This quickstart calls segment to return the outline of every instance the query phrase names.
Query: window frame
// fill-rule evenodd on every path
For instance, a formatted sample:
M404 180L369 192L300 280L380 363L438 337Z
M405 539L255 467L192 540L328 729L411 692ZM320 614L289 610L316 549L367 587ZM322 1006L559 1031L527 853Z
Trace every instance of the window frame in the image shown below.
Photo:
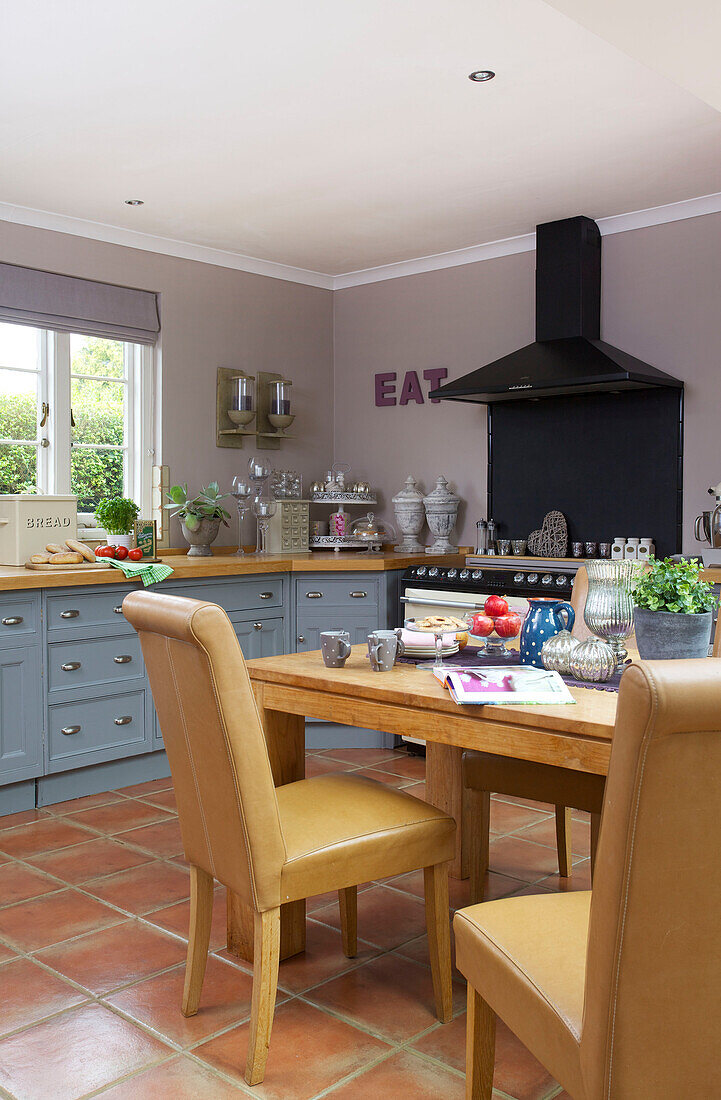
M40 490L52 494L69 494L71 490L71 334L30 325L40 334L38 379L37 406L37 485ZM138 503L141 516L150 516L152 501L152 467L155 462L155 348L149 345L120 341L124 346L125 377L122 381L126 387L123 477L126 492ZM85 527L78 521L79 535L95 540L105 538L107 533L101 527ZM48 424L43 428L39 427L43 401L49 404Z

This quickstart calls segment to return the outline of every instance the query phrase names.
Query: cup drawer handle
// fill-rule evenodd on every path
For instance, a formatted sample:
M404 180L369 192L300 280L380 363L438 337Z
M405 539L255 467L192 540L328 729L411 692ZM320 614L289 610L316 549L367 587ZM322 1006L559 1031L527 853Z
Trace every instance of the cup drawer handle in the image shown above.
M114 719L114 724L118 726L124 726L130 724L132 721L132 716L122 716Z
M118 655L113 657L113 661L117 664L121 664L120 665L129 663L133 660L131 655Z
M67 662L61 665L61 670L65 672L71 672L77 670L81 668L81 662L77 661Z
M318 591L311 591L306 593L306 598L313 599L318 599L323 598L323 593Z
M79 615L79 610L75 609L69 609L60 613L60 618L65 620L77 618Z
M82 729L81 725L75 725L71 726L61 727L61 733L66 736L70 736L78 733Z
M7 626L13 626L22 624L24 620L22 616L9 616L2 619L2 625Z
M265 591L267 592L262 592L259 594L259 598L263 600L266 600L272 598L273 594L273 592L269 592Z
M350 594L351 598L358 598L358 599L367 597L367 591L357 590L355 591L351 591Z
M123 610L121 605L117 605L113 607L113 613L118 614L123 614Z

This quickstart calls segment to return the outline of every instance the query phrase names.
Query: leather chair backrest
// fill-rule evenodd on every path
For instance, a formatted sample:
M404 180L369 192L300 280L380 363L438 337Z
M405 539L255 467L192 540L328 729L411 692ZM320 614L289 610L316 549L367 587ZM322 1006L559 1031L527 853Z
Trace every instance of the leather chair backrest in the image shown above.
M570 602L575 612L575 621L571 632L574 638L582 642L593 635L585 622L584 612L589 586L587 571L585 565L580 565L574 578Z
M622 680L594 879L589 933L581 1056L587 1100L599 1098L721 1096L721 1070L718 1053L721 1042L721 826L721 661L710 659L640 662L626 670Z
M123 613L139 634L161 730L172 773L186 858L227 886L258 911L280 905L280 871L286 857L274 785L265 740L246 666L235 632L225 612L215 604L162 594L139 591L130 593L123 602Z

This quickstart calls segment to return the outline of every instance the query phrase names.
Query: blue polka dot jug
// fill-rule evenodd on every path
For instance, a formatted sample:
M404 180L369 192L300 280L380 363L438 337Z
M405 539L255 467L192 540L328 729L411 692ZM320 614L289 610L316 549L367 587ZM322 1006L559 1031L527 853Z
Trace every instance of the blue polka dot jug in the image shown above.
M564 629L571 630L575 620L575 611L568 602L539 599L529 599L530 610L524 622L520 639L520 662L524 665L532 665L542 670L541 651L544 642Z

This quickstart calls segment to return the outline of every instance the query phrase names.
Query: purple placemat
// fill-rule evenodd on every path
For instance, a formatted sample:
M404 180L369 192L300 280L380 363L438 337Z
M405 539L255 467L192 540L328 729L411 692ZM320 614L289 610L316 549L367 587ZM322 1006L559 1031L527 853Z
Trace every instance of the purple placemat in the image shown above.
M455 655L449 657L444 661L450 666L471 666L480 667L506 665L510 667L520 664L520 656L518 651L510 651L510 656L506 659L495 656L488 656L469 646ZM594 683L576 680L571 675L562 675L562 679L569 687L588 688L604 691L618 692L622 673L615 673L610 680L603 683ZM403 657L398 659L404 663L416 664L428 661L428 658Z

